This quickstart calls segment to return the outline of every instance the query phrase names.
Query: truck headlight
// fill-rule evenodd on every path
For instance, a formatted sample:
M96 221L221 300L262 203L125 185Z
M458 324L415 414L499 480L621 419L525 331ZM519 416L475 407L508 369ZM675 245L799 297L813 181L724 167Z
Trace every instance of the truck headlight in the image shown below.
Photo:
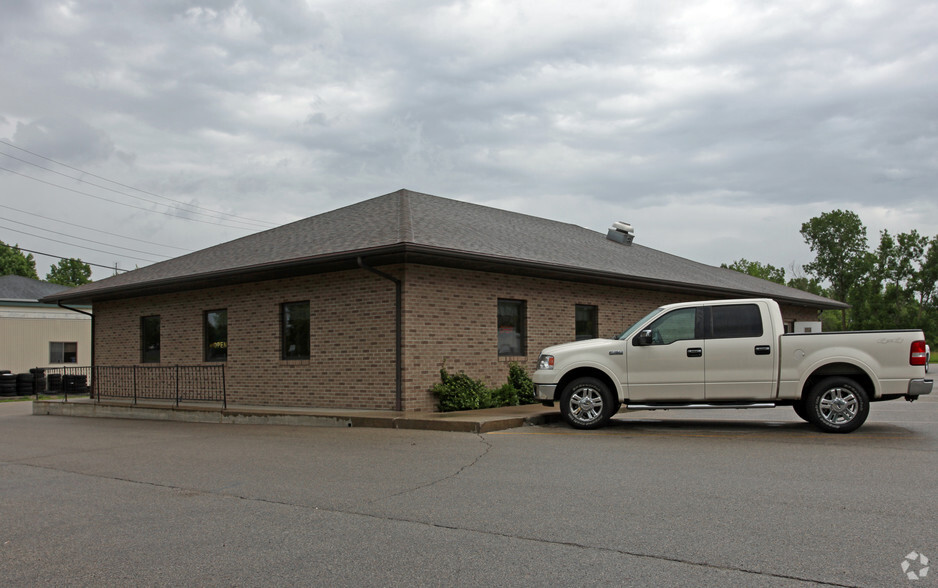
M538 365L537 370L552 370L554 366L554 356L550 355L543 355L543 354L539 356Z

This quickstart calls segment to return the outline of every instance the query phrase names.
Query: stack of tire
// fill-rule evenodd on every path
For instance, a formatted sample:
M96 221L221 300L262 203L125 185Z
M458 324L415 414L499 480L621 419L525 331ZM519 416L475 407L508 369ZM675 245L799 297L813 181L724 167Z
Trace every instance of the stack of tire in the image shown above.
M21 373L16 375L16 395L21 396L27 396L33 394L33 390L35 379L35 374L31 373Z
M51 373L46 377L47 383L47 388L48 392L53 393L60 393L62 390L63 375L59 373Z
M9 371L7 370L0 370L0 396L6 397L7 396L15 396L17 389L17 376Z
M33 368L29 370L34 379L32 390L28 394L33 394L42 393L45 389L46 385L45 378L45 368Z
M88 393L87 376L83 375L77 375L65 374L62 383L64 392L68 394L84 394Z

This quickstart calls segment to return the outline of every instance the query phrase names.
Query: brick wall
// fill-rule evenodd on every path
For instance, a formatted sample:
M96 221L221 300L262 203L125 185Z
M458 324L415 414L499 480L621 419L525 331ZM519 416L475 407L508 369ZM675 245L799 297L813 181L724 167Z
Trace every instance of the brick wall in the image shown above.
M131 365L140 363L140 318L149 315L161 316L161 364L197 365L203 363L203 317L206 310L228 309L228 358L226 364L229 402L240 404L393 409L395 392L395 316L393 283L361 269L180 293L95 303L96 365ZM507 381L508 363L514 360L532 372L541 348L575 339L575 304L597 305L600 337L616 335L658 305L701 298L693 296L410 264L380 268L404 281L403 409L411 411L434 411L437 403L428 390L439 380L439 369L444 360L450 372L464 372L494 387ZM285 361L280 358L280 303L309 300L311 313L311 360ZM498 356L497 299L525 300L527 325L526 355L515 357ZM785 306L782 313L787 319L814 320L817 311Z
M575 340L575 304L598 305L600 337L608 337L619 333L659 305L691 299L686 296L643 290L601 286L429 266L409 265L406 271L405 300L405 409L426 411L435 409L435 400L427 390L439 380L439 369L444 360L449 372L463 372L493 387L507 382L508 362L517 362L532 372L541 349L550 345ZM499 357L497 343L497 306L499 298L525 301L527 316L527 354L519 357Z
M818 321L818 311L819 310L786 304L780 304L780 306L783 318L787 321Z
M96 365L131 365L140 363L140 317L150 315L161 316L161 365L197 365L203 362L203 313L208 310L227 309L228 327L227 391L229 402L242 404L393 409L395 381L394 284L364 271L348 271L156 296L95 303ZM280 303L310 300L311 328L311 359L282 361L280 345Z

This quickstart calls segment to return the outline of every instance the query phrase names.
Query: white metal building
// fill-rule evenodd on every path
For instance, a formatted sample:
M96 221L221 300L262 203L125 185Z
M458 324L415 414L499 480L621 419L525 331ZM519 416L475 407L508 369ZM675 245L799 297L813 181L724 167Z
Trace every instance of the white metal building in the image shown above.
M23 373L37 367L86 366L91 364L92 319L90 315L49 304L40 303L38 299L70 288L19 276L6 275L0 277L0 370L8 370L14 373ZM85 313L91 313L91 306L73 305Z

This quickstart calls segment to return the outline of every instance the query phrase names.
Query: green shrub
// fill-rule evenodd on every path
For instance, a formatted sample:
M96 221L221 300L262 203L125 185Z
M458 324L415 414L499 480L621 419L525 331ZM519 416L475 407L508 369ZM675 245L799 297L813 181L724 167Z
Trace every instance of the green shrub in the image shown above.
M445 369L445 360L440 370L441 381L432 387L431 391L438 400L439 410L443 412L470 410L535 403L533 382L523 367L513 362L509 364L508 382L497 388L490 389L480 380L473 379L464 373L451 374Z
M518 393L517 389L510 383L506 383L499 388L491 390L492 407L509 406L514 406L519 404Z
M484 384L479 380L474 380L463 373L451 375L447 372L444 365L440 370L441 382L433 386L431 392L439 399L439 409L444 412L467 410L473 410L481 408L481 402L484 396L489 403L490 395Z
M525 369L517 363L511 362L509 366L508 384L516 390L517 404L533 404L537 402L534 397L534 385L532 380Z
M479 409L493 408L499 406L496 401L493 395L494 391L485 386L482 382L477 380L476 382L481 386L478 390L479 402Z

